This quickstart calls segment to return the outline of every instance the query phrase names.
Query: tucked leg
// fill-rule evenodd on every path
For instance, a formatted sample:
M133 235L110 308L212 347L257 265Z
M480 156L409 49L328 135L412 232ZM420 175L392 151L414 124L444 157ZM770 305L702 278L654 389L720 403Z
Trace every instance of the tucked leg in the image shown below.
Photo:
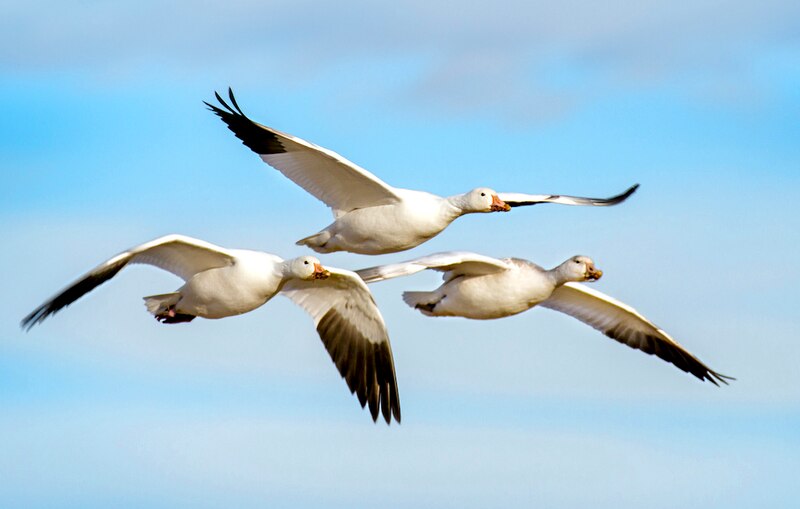
M192 321L195 317L195 315L185 314L181 313L177 313L174 305L168 308L164 311L160 313L154 315L157 320L162 323L169 324L188 322Z

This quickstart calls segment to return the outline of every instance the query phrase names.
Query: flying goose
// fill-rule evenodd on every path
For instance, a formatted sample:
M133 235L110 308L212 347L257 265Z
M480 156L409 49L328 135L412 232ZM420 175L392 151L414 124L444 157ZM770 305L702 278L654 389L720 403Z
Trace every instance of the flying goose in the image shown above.
M466 193L445 198L426 192L392 187L371 173L332 151L250 120L239 107L231 89L229 89L230 106L217 92L216 97L222 107L205 102L209 109L221 118L235 135L265 162L279 171L332 209L335 221L321 231L297 241L297 245L305 245L320 253L343 251L372 255L396 252L410 249L436 236L458 217L470 213L508 211L514 207L548 203L571 205L607 206L624 202L638 187L638 183L623 193L607 199L589 198L559 195L535 195L515 193L498 193L482 186Z
M363 269L356 272L368 283L409 275L428 269L443 272L444 283L433 291L404 292L403 299L407 304L428 316L457 316L474 319L495 319L517 314L538 305L568 314L621 343L649 354L653 354L702 380L707 380L717 385L734 379L710 369L670 336L631 307L613 298L579 283L583 281L596 281L603 274L587 256L574 256L553 269L547 270L529 261L515 258L497 259L469 252L443 252L399 263Z
M285 295L308 312L313 318L319 336L351 392L356 394L362 407L368 404L373 420L377 420L380 409L386 422L390 423L391 415L399 424L401 417L399 399L391 346L384 321L365 283L354 272L330 267L324 268L316 257L304 256L288 260L263 252L224 248L196 239L179 235L168 235L127 250L102 263L22 319L21 326L28 330L113 277L128 264L141 263L152 265L175 274L186 282L174 292L144 297L146 308L160 322L170 324L192 321L196 317L215 319L246 313L263 305L278 293Z

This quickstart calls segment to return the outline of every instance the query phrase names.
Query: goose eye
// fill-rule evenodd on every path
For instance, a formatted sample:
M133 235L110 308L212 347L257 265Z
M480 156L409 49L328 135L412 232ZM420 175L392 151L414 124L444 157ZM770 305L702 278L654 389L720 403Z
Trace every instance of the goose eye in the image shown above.
M578 260L574 260L574 263L579 264L580 264L580 261Z
M310 263L306 260L305 262L304 260L304 264L307 265Z
M481 193L482 198L483 197L487 195L485 193Z

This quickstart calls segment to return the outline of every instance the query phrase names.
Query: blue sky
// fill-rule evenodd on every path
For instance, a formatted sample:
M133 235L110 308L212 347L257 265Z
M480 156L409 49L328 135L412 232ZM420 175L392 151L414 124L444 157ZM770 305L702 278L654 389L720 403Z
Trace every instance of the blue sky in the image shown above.
M564 507L791 507L798 495L795 477L800 465L800 320L795 306L800 220L800 6L795 2L694 2L691 8L660 0L636 3L430 2L328 4L309 2L31 2L2 6L0 31L0 229L5 286L0 312L0 507L360 507L484 507L490 505ZM462 218L440 236L410 252L376 257L335 253L322 261L351 269L452 249L527 258L549 267L577 253L592 256L606 276L593 286L634 306L715 369L739 380L717 390L660 361L621 346L571 318L543 309L492 322L424 318L401 303L402 290L434 288L437 275L425 274L372 286L391 333L403 411L402 426L375 425L347 391L303 311L281 297L249 315L167 328L147 315L139 297L177 288L177 278L147 267L131 268L26 335L17 328L22 316L80 274L122 249L173 231L227 246L261 249L287 257L306 253L293 242L328 224L330 211L246 150L201 103L231 85L251 118L335 150L397 186L453 195L483 184L504 191L607 196L639 181L641 190L622 206L602 210L552 206Z

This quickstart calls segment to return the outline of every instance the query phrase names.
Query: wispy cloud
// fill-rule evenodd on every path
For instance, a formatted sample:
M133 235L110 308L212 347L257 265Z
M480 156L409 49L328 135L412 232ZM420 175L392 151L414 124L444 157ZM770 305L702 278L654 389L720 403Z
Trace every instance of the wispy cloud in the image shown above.
M96 77L142 77L164 72L180 79L212 75L242 82L304 83L347 69L342 89L367 81L387 91L386 101L401 99L455 113L493 109L510 118L548 117L568 110L607 87L652 86L677 79L679 89L695 94L698 80L702 90L730 90L719 82L739 81L738 96L757 92L758 85L750 78L752 49L772 46L789 47L800 44L800 4L791 1L743 2L703 1L680 7L666 1L588 3L582 2L473 2L468 4L413 1L399 4L237 1L224 4L175 0L168 2L130 2L110 4L82 2L19 4L7 8L0 25L0 64L21 73L76 68ZM394 87L385 75L385 62L417 62L415 75Z

